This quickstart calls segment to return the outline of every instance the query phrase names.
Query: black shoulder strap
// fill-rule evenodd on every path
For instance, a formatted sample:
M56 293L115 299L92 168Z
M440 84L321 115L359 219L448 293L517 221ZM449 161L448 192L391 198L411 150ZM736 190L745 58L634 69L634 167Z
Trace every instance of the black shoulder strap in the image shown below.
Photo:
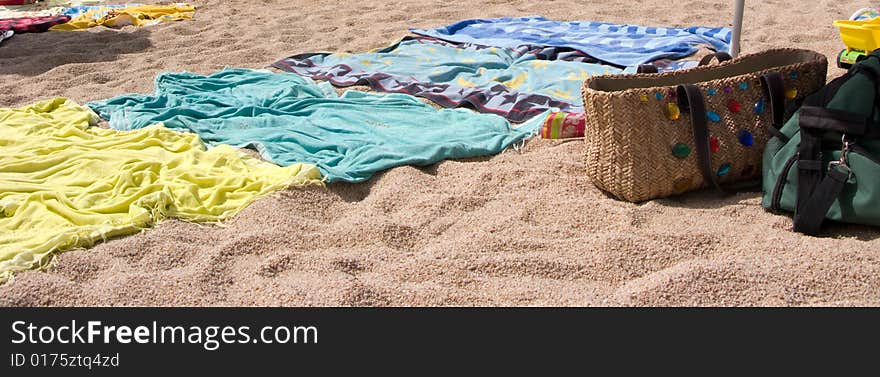
M821 214L820 219L809 219L817 213L816 207L808 211L807 208L815 190L824 176L822 156L822 137L826 130L810 127L799 120L800 134L801 141L798 146L796 205L795 204L794 227L795 231L814 235L818 230L798 224L811 224L817 221L821 224L825 217L825 213ZM801 111L810 107L817 107L824 108L841 86L845 83L845 78L833 81L824 87L820 92L813 95L805 101L805 106Z
M810 196L801 206L795 214L794 221L794 230L805 234L814 235L819 233L823 222L829 210L849 179L851 174L848 167L840 166L846 170L840 170L839 167L832 165L828 170L828 174L820 182ZM800 206L801 202L799 197L798 203Z

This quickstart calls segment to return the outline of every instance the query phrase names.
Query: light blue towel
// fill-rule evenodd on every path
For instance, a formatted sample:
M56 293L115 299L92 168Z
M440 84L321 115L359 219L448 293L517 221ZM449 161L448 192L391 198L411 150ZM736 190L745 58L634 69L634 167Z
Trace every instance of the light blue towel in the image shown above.
M526 17L464 20L447 26L428 30L410 29L415 33L458 43L470 43L488 46L513 48L524 45L572 48L583 52L599 60L612 64L625 67L635 66L663 58L681 58L694 54L700 45L707 45L718 51L728 51L731 38L731 30L724 27L690 27L686 28L652 27L595 22L577 21L572 22L552 21L540 16Z
M293 74L244 69L227 69L207 76L190 73L163 73L156 78L155 95L130 94L87 104L115 129L125 130L136 129L161 122L168 128L198 133L208 145L228 144L240 147L254 147L266 159L280 165L302 162L316 164L330 181L362 182L381 170L403 165L429 165L445 159L477 157L496 154L536 133L545 117L539 117L515 129L503 117L464 110L438 110L410 95L398 94L378 94L350 91L339 97L328 83L318 85L309 79Z

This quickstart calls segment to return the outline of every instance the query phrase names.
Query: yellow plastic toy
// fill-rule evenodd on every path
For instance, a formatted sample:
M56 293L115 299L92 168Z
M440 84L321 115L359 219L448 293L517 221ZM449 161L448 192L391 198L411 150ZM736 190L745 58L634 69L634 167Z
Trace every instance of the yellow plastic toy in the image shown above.
M842 51L838 56L838 67L843 68L849 68L869 54L880 47L880 18L874 18L865 20L843 20L835 21L833 24L839 28L842 41L848 48Z

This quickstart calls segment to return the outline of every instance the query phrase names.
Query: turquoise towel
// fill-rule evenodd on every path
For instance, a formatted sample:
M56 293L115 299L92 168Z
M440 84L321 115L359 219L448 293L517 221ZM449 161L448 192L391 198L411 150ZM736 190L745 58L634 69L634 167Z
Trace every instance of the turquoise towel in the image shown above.
M160 122L169 128L197 133L209 145L229 144L234 146L255 148L266 159L283 166L304 162L316 164L329 181L359 182L370 178L374 173L400 165L428 165L447 159L476 157L496 154L536 133L544 117L537 117L515 129L502 117L462 109L438 110L412 96L403 94L378 94L350 91L339 97L328 83L318 85L309 79L293 74L244 69L226 69L207 76L190 73L162 73L156 79L155 95L130 94L87 104L115 129L126 130L142 128Z

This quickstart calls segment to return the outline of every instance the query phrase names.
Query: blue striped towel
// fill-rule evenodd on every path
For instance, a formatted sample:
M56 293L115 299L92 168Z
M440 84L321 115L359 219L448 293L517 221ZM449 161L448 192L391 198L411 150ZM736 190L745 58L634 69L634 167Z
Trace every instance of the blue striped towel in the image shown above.
M458 43L469 43L486 46L514 48L523 45L541 45L551 47L566 47L581 51L603 62L624 67L648 63L661 58L677 59L692 55L703 45L715 50L728 52L732 31L725 27L690 27L686 28L654 27L583 21L566 22L549 20L541 16L525 17L465 20L431 30L411 29L414 33Z

